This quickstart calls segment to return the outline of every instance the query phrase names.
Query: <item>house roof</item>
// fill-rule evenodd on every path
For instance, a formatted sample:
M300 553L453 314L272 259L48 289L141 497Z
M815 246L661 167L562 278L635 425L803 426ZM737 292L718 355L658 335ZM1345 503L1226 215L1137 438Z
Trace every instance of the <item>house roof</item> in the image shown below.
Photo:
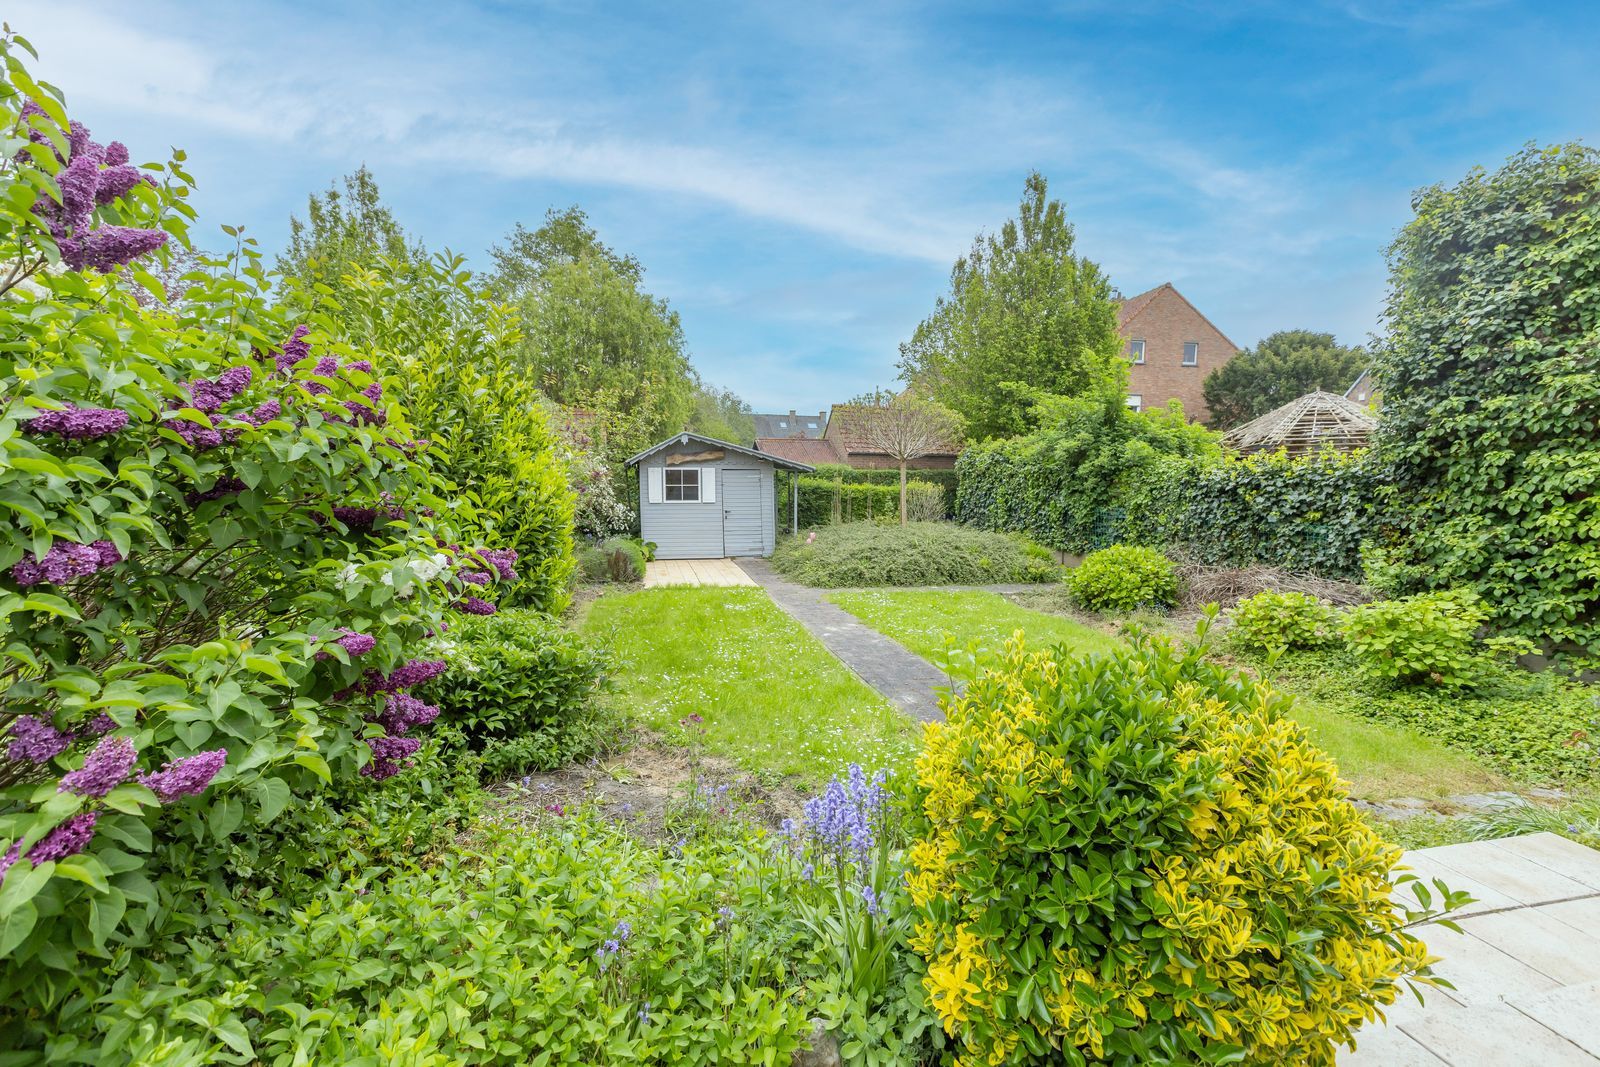
M835 449L832 441L799 437L781 437L777 438L757 438L756 449L763 454L780 457L796 462L815 465L843 463L843 459Z
M883 409L873 405L841 404L832 406L825 437L842 456L855 454L884 454L882 449L873 446L866 439L866 427ZM940 448L928 453L933 456L958 456L961 450L959 442L949 441Z
M1343 395L1349 399L1369 377L1371 371L1365 368Z
M755 437L759 440L797 437L811 439L819 439L823 437L827 421L826 413L798 413L791 411L787 413L755 413L753 417L755 428Z
M1312 453L1326 447L1347 451L1366 446L1379 421L1369 409L1338 394L1318 390L1294 400L1227 432L1222 439L1225 446L1243 454L1284 450L1293 455Z
M1118 311L1118 333L1125 333L1129 327L1163 292L1168 291L1187 306L1208 326L1224 339L1230 347L1237 351L1239 347L1206 316L1175 288L1172 283L1166 282L1156 287L1119 302Z
M754 449L690 432L683 431L644 450L625 460L625 466L634 466L656 452L674 443L687 444L691 441L769 462L776 467L801 473L810 473L814 468L807 464L790 460L783 457L758 451Z

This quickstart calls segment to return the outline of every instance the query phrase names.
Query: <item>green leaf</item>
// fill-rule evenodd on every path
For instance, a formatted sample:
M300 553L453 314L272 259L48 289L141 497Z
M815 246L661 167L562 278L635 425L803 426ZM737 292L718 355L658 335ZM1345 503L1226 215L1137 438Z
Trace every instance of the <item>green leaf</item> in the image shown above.
M0 919L0 958L8 957L31 933L37 920L37 911L35 905L30 901L22 904L14 910Z
M0 890L0 919L31 901L49 880L54 871L54 863L47 861L34 868L26 859L19 859L6 874L3 886Z

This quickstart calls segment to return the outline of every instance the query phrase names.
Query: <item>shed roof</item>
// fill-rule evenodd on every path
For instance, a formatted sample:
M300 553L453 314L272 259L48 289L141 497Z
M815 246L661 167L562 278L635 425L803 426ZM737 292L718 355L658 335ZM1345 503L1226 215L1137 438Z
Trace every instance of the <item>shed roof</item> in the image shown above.
M1378 424L1377 417L1368 409L1338 394L1318 390L1307 394L1227 432L1222 439L1225 446L1243 454L1284 449L1292 456L1316 452L1325 447L1348 451L1366 446Z
M790 460L777 455L761 452L754 449L683 430L651 447L644 450L625 460L625 466L634 466L657 451L675 443L686 444L692 441L772 463L776 467L801 473L810 473L815 469L810 465Z

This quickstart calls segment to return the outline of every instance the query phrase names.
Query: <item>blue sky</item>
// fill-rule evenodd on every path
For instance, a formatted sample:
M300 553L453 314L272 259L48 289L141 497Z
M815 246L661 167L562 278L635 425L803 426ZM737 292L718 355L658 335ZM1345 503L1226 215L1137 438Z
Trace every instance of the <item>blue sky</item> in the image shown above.
M487 249L518 221L536 225L548 207L582 204L607 242L640 257L651 289L680 311L695 364L709 381L735 389L761 410L816 410L894 378L898 346L927 312L974 235L1012 215L1027 171L1042 169L1077 227L1080 247L1128 294L1171 280L1240 345L1280 328L1326 329L1355 344L1376 327L1386 282L1382 250L1408 216L1411 190L1498 162L1528 141L1593 140L1600 120L1599 5L1550 2L1084 2L1004 4L777 3L772 5L380 2L351 3L8 0L5 18L44 54L36 72L56 83L100 139L124 139L140 159L188 149L204 229L238 223L274 251L309 192L366 162L402 222L434 249L450 247L483 266Z

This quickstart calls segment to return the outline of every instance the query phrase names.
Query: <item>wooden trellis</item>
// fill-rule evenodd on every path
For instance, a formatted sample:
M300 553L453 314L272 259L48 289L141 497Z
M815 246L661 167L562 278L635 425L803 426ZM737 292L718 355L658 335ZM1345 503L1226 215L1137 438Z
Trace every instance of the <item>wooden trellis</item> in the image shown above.
M1377 426L1377 417L1371 410L1340 395L1318 390L1295 400L1227 432L1223 439L1224 446L1240 454L1285 450L1291 456L1314 454L1326 448L1347 451L1367 447Z

